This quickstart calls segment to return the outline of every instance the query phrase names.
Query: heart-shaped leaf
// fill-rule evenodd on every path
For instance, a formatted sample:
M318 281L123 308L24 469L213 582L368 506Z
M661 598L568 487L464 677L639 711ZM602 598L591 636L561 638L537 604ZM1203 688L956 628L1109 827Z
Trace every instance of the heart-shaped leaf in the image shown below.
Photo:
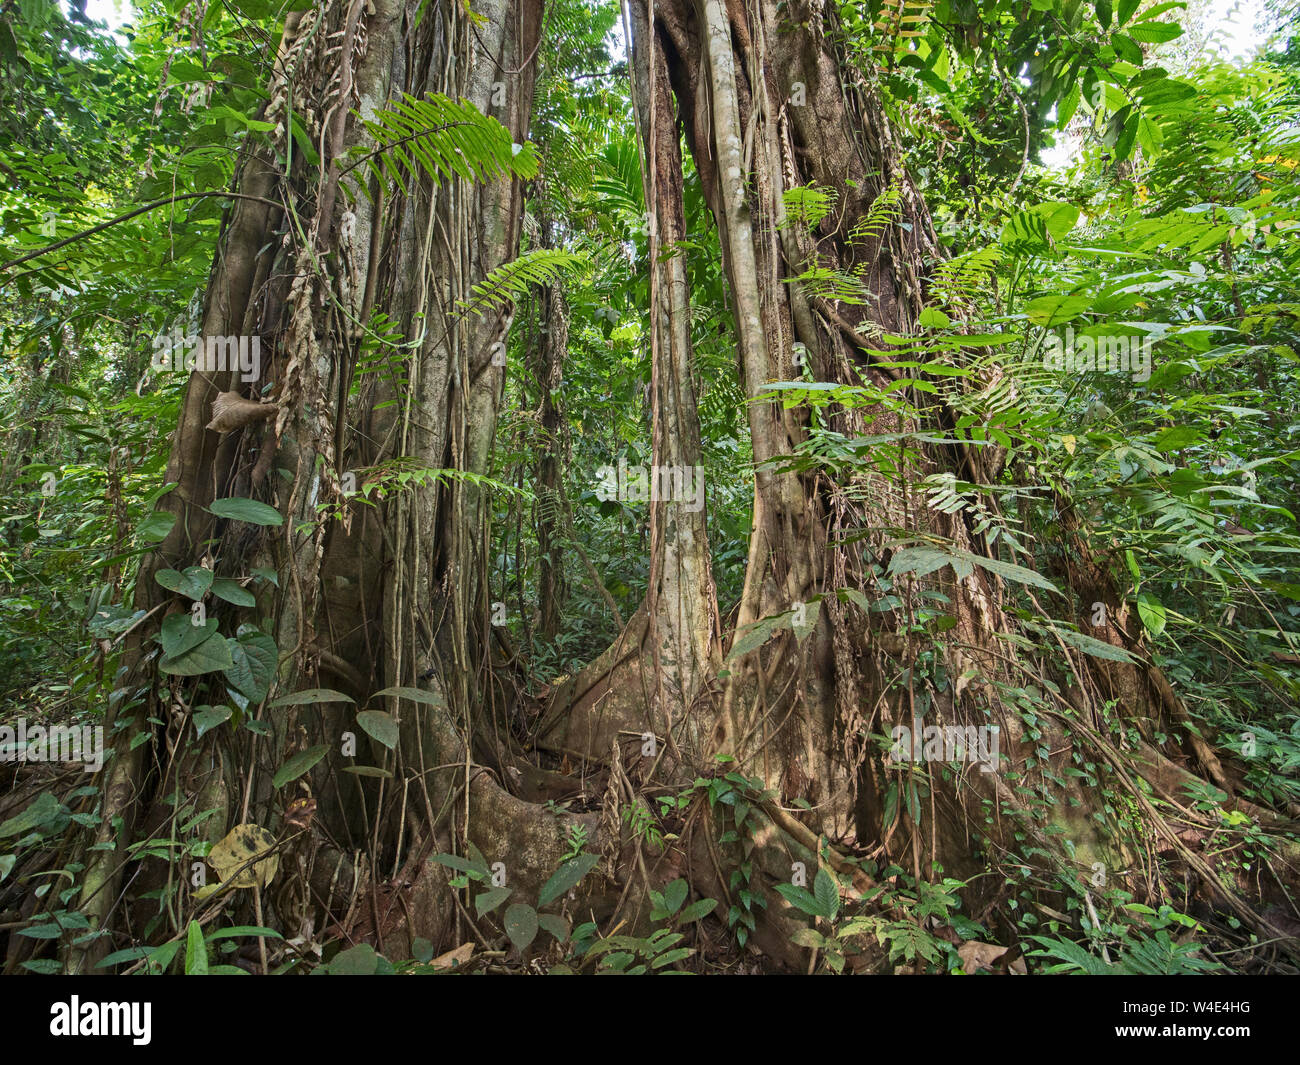
M197 601L205 596L212 585L214 577L212 571L201 567L196 566L188 568L182 573L172 569L164 569L156 572L155 577L157 583L167 589Z
M201 643L175 658L164 657L159 664L159 669L165 673L181 676L193 676L230 669L233 664L229 645L226 638L215 632Z
M186 612L172 614L163 621L160 631L159 638L165 657L174 658L183 654L208 639L217 630L218 624L217 619L209 619L202 625L194 625L192 615Z
M273 638L259 632L242 635L230 644L233 666L225 673L229 683L248 699L254 702L260 702L266 698L278 661L278 650Z
M197 738L201 738L206 732L228 720L233 714L232 708L225 706L202 705L197 708L192 716L195 725Z

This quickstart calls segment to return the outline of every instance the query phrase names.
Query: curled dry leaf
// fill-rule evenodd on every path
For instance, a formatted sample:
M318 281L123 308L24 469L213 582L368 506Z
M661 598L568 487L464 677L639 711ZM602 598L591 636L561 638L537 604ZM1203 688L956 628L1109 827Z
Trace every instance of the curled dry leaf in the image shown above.
M295 799L289 806L285 814L285 822L287 826L301 830L309 827L317 809L316 799L308 797Z

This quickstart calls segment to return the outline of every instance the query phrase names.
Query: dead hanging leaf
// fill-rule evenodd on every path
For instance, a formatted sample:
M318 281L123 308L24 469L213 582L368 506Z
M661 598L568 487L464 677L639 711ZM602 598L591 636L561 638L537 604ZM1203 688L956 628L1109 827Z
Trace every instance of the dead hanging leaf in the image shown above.
M207 861L224 883L229 880L232 887L265 887L274 877L278 869L278 856L270 852L276 844L275 836L255 824L238 825L210 850Z
M225 433L273 416L280 408L274 403L262 403L244 398L236 391L229 391L218 394L213 401L212 410L213 417L206 427L209 430Z

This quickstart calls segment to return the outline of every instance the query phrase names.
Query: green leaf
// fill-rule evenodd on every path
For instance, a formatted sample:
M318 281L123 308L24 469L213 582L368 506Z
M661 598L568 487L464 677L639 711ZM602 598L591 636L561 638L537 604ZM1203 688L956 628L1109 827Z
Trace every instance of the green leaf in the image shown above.
M196 920L191 920L188 928L185 961L185 975L208 975L209 960L201 926Z
M1140 43L1163 43L1180 37L1183 32L1182 28L1175 23L1155 22L1141 22L1129 27L1128 34L1132 39Z
M154 511L147 516L136 529L136 535L138 539L146 543L155 543L164 540L170 531L176 520L176 514L166 511Z
M480 917L489 913L507 899L512 894L512 889L507 886L492 888L477 895L474 900L476 912Z
M357 714L357 721L359 725L367 734L386 747L391 750L395 749L399 738L399 727L390 714L382 711L363 711Z
M196 731L196 738L200 738L207 732L228 720L233 714L232 708L228 706L218 706L204 705L197 708L192 716Z
M814 895L804 888L787 883L775 884L775 890L792 905L806 914L829 918L831 914Z
M1148 158L1154 157L1160 150L1163 145L1164 134L1160 123L1144 114L1140 114L1137 129L1137 138L1139 144Z
M207 934L206 941L210 943L223 939L241 937L258 937L279 940L283 939L282 934L270 928L255 926L231 926Z
M65 931L60 924L55 923L30 926L19 930L17 934L26 937L41 940L58 938Z
M211 672L217 672L230 669L233 665L230 647L225 637L215 632L197 646L175 658L164 657L159 664L159 669L166 674L181 676L196 676Z
M445 700L440 694L411 687L398 686L384 689L371 695L371 701L383 697L395 697L409 700L421 704L435 706L445 706Z
M1202 431L1200 427L1193 425L1171 427L1161 432L1151 444L1157 451L1168 452L1180 449L1199 442L1202 437Z
M231 497L213 501L207 510L215 516L261 526L279 526L283 524L283 517L275 508L263 503L245 498Z
M688 957L695 953L694 948L677 948L655 958L651 964L652 969L659 969Z
M212 591L215 596L237 606L246 607L253 607L257 604L253 594L241 586L237 581L227 578L218 578L213 581Z
M890 577L911 572L919 578L951 564L959 576L969 573L971 567L978 566L1009 580L1054 592L1059 591L1052 582L1037 572L1021 566L962 550L923 546L900 549L891 559L887 572Z
M476 879L486 879L491 875L485 861L474 861L460 856L447 853L441 853L433 856L430 860L454 870L466 873Z
M727 661L730 662L746 655L764 644L778 631L792 627L793 621L793 611L787 611L785 613L760 619L746 628L743 633L737 632L727 656Z
M507 909L504 920L505 931L510 940L521 952L527 948L535 938L539 928L537 912L529 905L517 903Z
M218 626L217 619L207 619L204 624L194 626L192 615L187 612L179 612L165 618L160 628L159 639L165 657L177 657L196 647L216 633Z
M1049 294L1030 301L1025 307L1025 312L1032 323L1042 327L1052 327L1073 320L1085 312L1092 304L1092 297L1082 294Z
M264 633L254 632L242 635L230 644L232 666L225 674L230 685L252 702L259 703L267 696L278 662L278 649L274 640Z
M1167 613L1162 604L1153 596L1148 593L1144 592L1137 595L1137 607L1140 618L1144 626L1152 638L1158 637L1164 630L1167 622Z
M558 942L563 943L569 938L571 924L561 916L547 913L540 913L537 919L540 928L550 933Z
M718 904L716 899L706 898L692 903L682 910L677 919L677 925L689 924L706 916L714 911Z
M272 701L268 706L273 707L341 702L354 703L353 699L345 694L332 689L313 688L308 689L282 696Z
M1034 570L997 559L988 558L974 553L961 552L962 555L968 555L971 562L1006 579L1054 592L1060 592L1055 584Z
M311 747L292 756L277 770L272 779L273 788L279 788L304 774L322 759L329 751L329 745L320 745Z
M58 817L62 809L61 805L51 792L43 791L23 811L0 824L0 838L27 833L48 823Z
M814 883L814 895L827 917L833 920L839 908L839 889L834 877L824 868L818 870Z
M685 878L680 878L668 884L664 890L665 908L670 915L676 913L685 900L688 890L688 886Z
M545 906L571 889L600 861L600 855L582 854L562 864L543 886L538 898L538 907Z
M162 587L197 601L203 599L212 585L214 577L212 571L195 565L186 569L183 573L170 569L159 570L155 574L155 579Z
M791 940L795 945L816 949L821 949L834 944L814 928L808 927L802 927L795 930L791 935Z
M1127 651L1093 637L1064 628L1055 628L1056 632L1065 643L1094 657L1131 664L1135 661Z
M332 959L328 966L329 975L352 976L366 976L375 975L379 967L380 957L371 945L363 943L340 952Z

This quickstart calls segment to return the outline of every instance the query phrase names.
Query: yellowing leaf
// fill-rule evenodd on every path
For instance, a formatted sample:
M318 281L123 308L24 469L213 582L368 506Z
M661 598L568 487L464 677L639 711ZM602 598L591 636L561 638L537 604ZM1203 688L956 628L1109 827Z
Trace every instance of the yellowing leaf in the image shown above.
M278 855L268 853L275 845L275 836L255 824L238 825L210 850L207 861L224 883L228 881L232 887L265 887L274 877L278 869Z

